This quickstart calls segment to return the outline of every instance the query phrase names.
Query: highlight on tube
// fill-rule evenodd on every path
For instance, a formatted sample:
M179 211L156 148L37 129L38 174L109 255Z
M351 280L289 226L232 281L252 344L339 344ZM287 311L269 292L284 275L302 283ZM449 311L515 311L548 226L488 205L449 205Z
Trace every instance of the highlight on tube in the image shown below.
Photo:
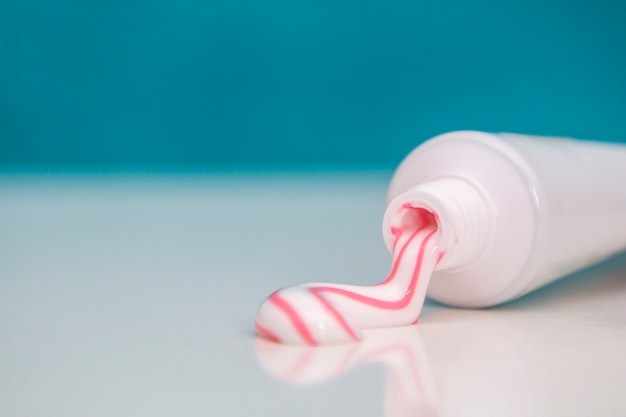
M308 283L275 291L260 305L255 321L257 332L263 338L280 343L311 346L358 342L364 329L404 326L417 323L426 296L450 305L473 308L492 306L511 300L579 269L626 249L626 191L615 183L626 176L626 146L559 138L542 138L518 135L462 131L444 134L425 142L408 155L395 172L390 185L383 222L383 236L392 258L391 269L387 278L379 284L364 286L323 283Z

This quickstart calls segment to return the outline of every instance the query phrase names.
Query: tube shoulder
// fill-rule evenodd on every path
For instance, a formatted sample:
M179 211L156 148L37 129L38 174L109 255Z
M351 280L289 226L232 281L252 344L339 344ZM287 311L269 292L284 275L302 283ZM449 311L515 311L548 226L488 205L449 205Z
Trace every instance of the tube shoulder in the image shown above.
M458 178L473 184L485 192L493 209L493 236L490 240L490 246L479 259L465 267L436 270L431 281L428 294L432 298L447 304L466 307L483 307L495 305L519 296L529 285L534 274L536 251L540 237L541 210L544 204L543 191L533 169L519 152L504 139L494 134L470 131L461 131L441 135L424 143L407 156L394 174L387 198L388 203L400 194L419 184L443 178Z

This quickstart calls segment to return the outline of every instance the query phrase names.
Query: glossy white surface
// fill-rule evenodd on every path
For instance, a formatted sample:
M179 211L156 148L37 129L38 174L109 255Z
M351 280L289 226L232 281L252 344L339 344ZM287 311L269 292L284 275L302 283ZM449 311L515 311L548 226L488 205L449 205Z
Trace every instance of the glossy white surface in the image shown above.
M384 278L390 260L379 233L388 173L339 175L183 176L0 177L0 415L9 417L78 416L350 416L487 416L619 416L626 412L626 255L553 284L512 303L488 310L468 311L427 303L419 326L370 332L363 344L315 350L274 345L254 339L252 322L258 303L275 288L298 283L323 280L351 283L374 283Z

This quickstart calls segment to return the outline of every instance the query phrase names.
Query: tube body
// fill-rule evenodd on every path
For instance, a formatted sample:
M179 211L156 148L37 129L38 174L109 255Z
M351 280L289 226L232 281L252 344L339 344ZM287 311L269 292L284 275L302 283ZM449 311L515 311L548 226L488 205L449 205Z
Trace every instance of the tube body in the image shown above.
M508 134L494 134L467 131L448 133L427 141L408 155L398 168L390 184L383 228L386 245L391 246L391 236L387 226L402 203L421 206L434 212L442 229L444 245L449 251L433 274L428 293L430 297L448 304L466 307L483 307L495 305L518 297L534 289L626 249L626 146L559 138L545 138Z

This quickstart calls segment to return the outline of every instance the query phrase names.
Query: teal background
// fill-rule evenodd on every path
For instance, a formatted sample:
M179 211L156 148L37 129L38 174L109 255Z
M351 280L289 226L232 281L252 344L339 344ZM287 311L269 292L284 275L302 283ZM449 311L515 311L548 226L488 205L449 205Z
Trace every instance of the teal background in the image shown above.
M433 1L345 1L317 0L142 1L0 0L0 167L7 169L218 169L222 167L298 168L321 167L391 167L423 139L451 130L470 129L568 136L615 141L626 141L626 1Z

